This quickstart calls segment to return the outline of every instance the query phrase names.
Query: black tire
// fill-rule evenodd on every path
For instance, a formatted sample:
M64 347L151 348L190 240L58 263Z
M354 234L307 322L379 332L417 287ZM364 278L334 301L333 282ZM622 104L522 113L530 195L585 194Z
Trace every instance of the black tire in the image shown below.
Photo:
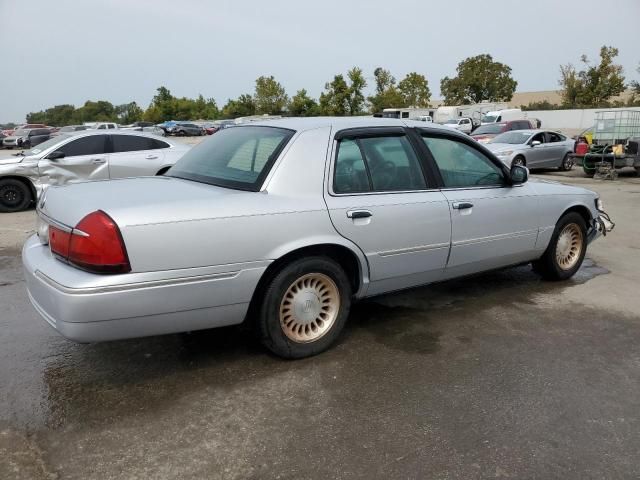
M32 193L28 186L20 180L12 179L0 179L0 212L5 213L21 211L26 209L31 203L33 198Z
M526 162L523 156L519 155L513 159L511 166L518 165L522 166L526 166Z
M573 167L573 162L568 153L563 157L561 164L559 168L560 171L570 171Z
M534 271L540 274L544 279L557 281L570 279L579 269L583 261L586 252L587 244L587 227L584 218L579 214L575 212L570 212L559 218L548 246L541 258L532 263ZM560 235L570 226L575 227L579 230L581 237L579 249L576 253L577 256L574 263L569 266L564 267L559 264L556 252L558 247Z
M348 316L351 304L351 285L345 273L338 263L327 257L318 256L299 259L286 265L272 277L265 289L257 315L257 328L262 344L273 353L281 357L291 359L302 358L318 354L327 349L336 341L344 327ZM334 317L324 317L333 319L322 333L318 333L309 326L309 334L320 336L305 343L293 340L285 331L285 327L281 322L281 309L286 302L285 297L293 286L309 276L328 277L332 282L339 296L334 304L336 308ZM292 311L297 313L299 308L307 308L304 299L307 291L298 291L297 295L301 295L300 304L290 301ZM316 315L315 325L324 325L320 317ZM315 305L323 308L322 300Z

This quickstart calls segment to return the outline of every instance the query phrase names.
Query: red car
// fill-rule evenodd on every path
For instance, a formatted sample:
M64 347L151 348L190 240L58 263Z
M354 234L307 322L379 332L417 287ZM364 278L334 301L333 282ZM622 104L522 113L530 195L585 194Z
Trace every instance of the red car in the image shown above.
M487 143L496 136L502 133L513 130L525 130L538 128L529 120L514 120L510 121L482 125L476 129L471 133L471 137L481 143Z

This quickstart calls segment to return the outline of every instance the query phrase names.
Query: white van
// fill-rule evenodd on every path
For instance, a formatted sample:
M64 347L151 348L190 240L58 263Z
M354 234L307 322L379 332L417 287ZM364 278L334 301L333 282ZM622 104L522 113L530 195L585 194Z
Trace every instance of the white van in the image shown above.
M518 107L513 109L507 109L487 112L482 118L481 125L508 121L515 120L520 120L526 118L522 111Z

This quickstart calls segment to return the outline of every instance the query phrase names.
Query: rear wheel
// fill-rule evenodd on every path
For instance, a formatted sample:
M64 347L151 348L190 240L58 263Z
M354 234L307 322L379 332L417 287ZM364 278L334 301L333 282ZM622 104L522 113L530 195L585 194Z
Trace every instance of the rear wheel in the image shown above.
M513 160L511 165L514 166L525 166L526 164L524 157L520 156L516 156Z
M564 157L559 168L559 170L564 171L570 171L573 167L573 160L570 156L568 152Z
M532 263L534 270L542 275L544 279L555 280L565 280L573 276L581 266L586 252L587 227L584 218L576 212L571 212L564 215L557 223L549 245L540 259Z
M21 181L14 179L4 179L0 181L0 212L4 213L21 211L27 208L30 204L32 200L32 194L28 186Z
M271 351L277 355L286 358L301 358L317 354L327 349L336 341L344 326L349 313L351 302L351 289L349 281L339 264L327 257L311 257L296 260L282 268L271 280L266 288L258 316L258 327L262 343Z

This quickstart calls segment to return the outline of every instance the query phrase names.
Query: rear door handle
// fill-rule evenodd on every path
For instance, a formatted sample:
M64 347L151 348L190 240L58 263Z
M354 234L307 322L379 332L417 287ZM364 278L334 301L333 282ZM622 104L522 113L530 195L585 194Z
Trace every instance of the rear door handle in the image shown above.
M464 209L468 209L473 207L473 204L469 202L454 202L451 206L455 209L463 210Z
M354 219L363 218L368 218L372 216L372 212L368 210L350 210L346 213L348 218Z
M106 163L106 160L103 158L92 158L91 161L92 164L102 164Z
M148 155L144 158L149 159L156 159L159 157L156 155Z

